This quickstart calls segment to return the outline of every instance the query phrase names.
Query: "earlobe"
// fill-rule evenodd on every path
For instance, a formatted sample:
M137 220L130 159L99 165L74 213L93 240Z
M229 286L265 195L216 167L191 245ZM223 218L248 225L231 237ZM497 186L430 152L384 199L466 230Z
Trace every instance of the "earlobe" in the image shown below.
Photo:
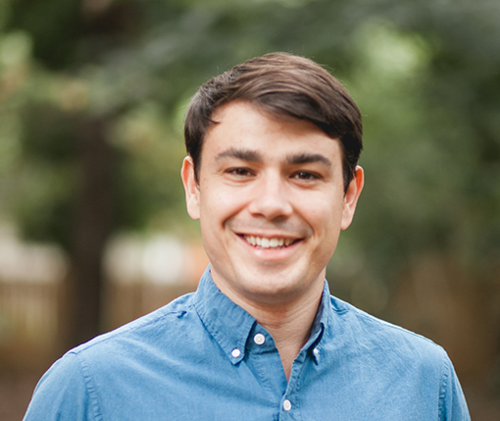
M342 215L341 228L343 230L347 229L350 225L354 216L355 211L358 200L364 185L364 172L361 166L356 166L354 176L349 185L345 194L344 199L344 203Z
M184 158L181 171L181 176L185 191L187 210L188 213L192 219L196 220L200 219L200 192L198 184L196 180L194 169L194 164L192 158L188 156Z

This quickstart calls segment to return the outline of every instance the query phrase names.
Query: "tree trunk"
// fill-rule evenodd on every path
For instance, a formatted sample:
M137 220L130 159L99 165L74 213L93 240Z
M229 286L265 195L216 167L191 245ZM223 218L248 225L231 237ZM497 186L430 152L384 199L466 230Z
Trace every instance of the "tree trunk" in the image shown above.
M84 342L101 333L101 293L103 289L103 255L106 241L111 231L111 219L113 203L113 151L105 138L105 121L99 118L88 117L82 119L81 126L79 130L78 148L80 184L74 216L73 248L72 253L72 284L70 301L71 305L69 309L72 314L69 330L69 345L73 346Z

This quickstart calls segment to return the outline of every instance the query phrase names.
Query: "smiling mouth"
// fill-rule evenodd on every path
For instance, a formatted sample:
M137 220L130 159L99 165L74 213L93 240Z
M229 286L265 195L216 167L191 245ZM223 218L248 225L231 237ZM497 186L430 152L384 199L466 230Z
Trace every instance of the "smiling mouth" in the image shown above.
M285 238L276 237L270 238L262 237L247 235L241 235L247 242L249 244L257 248L266 249L282 249L291 245L300 240L297 239Z

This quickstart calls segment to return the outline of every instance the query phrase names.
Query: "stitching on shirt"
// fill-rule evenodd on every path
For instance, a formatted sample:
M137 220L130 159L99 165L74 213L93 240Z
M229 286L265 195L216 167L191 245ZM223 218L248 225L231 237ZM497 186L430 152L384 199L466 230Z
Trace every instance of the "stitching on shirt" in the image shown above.
M350 306L348 303L330 294L329 290L328 290L324 292L324 293L328 292L330 308L331 310L340 315L342 315L348 312L349 312ZM343 305L343 307L340 306Z
M404 334L421 340L432 346L432 349L440 355L435 355L436 363L441 360L442 373L440 377L438 400L438 419L445 419L447 409L445 399L450 380L450 374L453 370L450 366L451 363L445 350L439 345L427 338L411 331L377 318L347 303L346 304L358 318L365 320L371 323L383 326L383 327L398 331Z
M304 376L301 375L308 361L307 352L300 364L297 374L296 378L293 378L293 365L292 370L291 376L288 382L286 392L288 396L292 397L294 402L294 406L295 412L294 413L298 420L302 420L302 413L300 410L302 404L300 391L302 387ZM293 380L295 380L295 387L289 391L288 389Z
M268 376L268 372L265 367L261 364L257 356L256 356L250 352L247 359L245 363L248 367L248 371L256 378L257 382L269 391L270 395L276 394L276 390L273 386L275 385L270 380ZM284 377L284 371L283 374Z
M408 330L401 327L377 318L353 306L350 306L352 311L358 316L373 323L380 324L384 326L412 336L423 340L430 344L431 344L440 349L442 349L441 347L431 340L425 337L414 332Z
M82 354L74 354L80 366L87 390L91 404L92 411L95 419L98 420L103 420L102 415L101 406L99 402L98 395L92 377L90 373L89 367Z
M449 374L450 368L448 365L448 359L443 355L444 362L443 367L444 369L440 381L441 384L439 392L438 419L442 419L443 417L446 392L448 386L449 378Z
M214 338L219 346L222 350L224 354L226 354L231 361L232 361L228 355L228 351L226 351L226 347L229 349L231 346L223 335L219 334L219 332L215 325L208 316L204 303L207 298L207 294L205 290L202 297L200 294L201 290L197 291L195 299L193 301L193 305L194 309L206 331ZM209 264L205 272L202 276L200 280L200 286L204 282L213 283L211 276L211 265ZM244 355L244 349L242 349L242 354L242 358ZM205 280L206 276L208 276L209 280ZM209 289L206 286L205 289Z
M224 334L219 333L216 327L207 316L204 307L199 302L195 300L194 304L194 308L201 322L205 328L208 333L215 339L218 345L226 356L228 357L232 364L235 362L230 358L228 354L232 344L227 341ZM237 345L240 346L241 355L237 362L243 359L246 351L245 346Z
M130 323L122 326L112 331L99 336L95 338L91 341L77 347L71 351L75 354L79 354L87 349L110 340L114 339L115 336L134 331L149 325L153 325L164 321L165 318L173 316L177 317L180 315L184 314L191 308L193 303L185 304L183 309L169 311L166 313L156 316L155 314L165 310L165 307L170 305L171 303Z

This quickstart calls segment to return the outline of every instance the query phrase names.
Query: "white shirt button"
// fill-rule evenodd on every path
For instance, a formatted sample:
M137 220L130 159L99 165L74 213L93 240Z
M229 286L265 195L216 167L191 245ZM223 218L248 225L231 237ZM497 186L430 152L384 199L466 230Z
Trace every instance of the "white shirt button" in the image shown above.
M292 406L290 401L287 399L283 401L283 407L285 411L289 411L290 410Z
M257 345L261 345L265 343L265 339L266 340L264 335L260 333L259 333L254 336L254 341Z
M319 349L318 348L314 348L313 351L314 355L316 355L316 357L319 353Z
M235 358L239 357L241 355L241 351L238 349L236 348L232 350L231 355Z

